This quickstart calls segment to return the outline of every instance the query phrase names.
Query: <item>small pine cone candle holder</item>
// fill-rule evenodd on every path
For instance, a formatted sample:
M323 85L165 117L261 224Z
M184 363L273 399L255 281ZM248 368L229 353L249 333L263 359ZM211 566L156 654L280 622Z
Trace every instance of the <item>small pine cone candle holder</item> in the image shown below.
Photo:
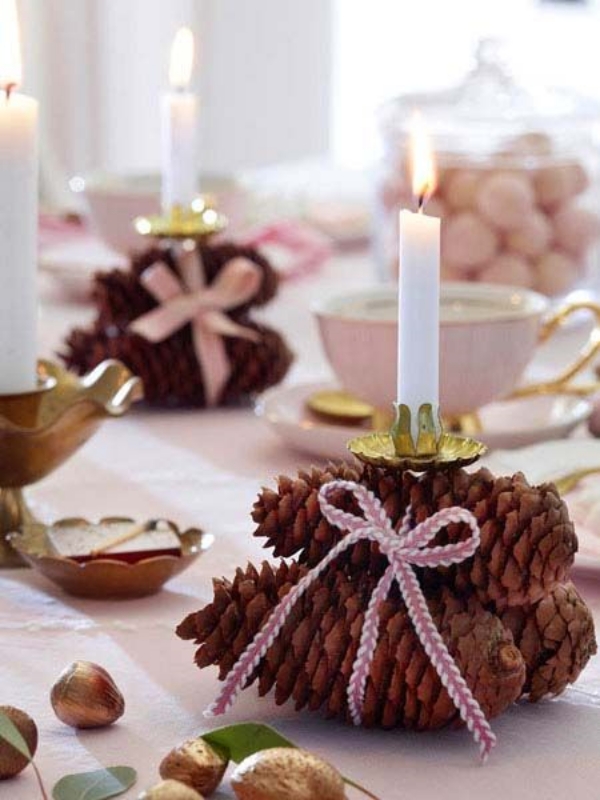
M576 679L597 647L591 613L568 578L578 542L565 505L552 484L531 487L522 474L497 479L485 468L471 474L459 469L428 472L421 476L371 467L342 465L299 473L298 478L280 477L276 490L264 489L254 506L255 535L266 539L265 545L287 561L237 570L232 580L215 579L213 601L181 622L177 635L197 643L196 662L200 669L217 664L223 687L210 712L226 712L239 690L256 681L260 696L274 690L276 704L292 699L297 710L306 708L368 726L428 730L464 722L474 736L485 759L495 741L488 722L521 696L533 701L561 692Z
M270 263L255 249L228 243L214 245L201 240L181 245L167 242L154 246L134 257L128 271L115 270L96 276L92 296L97 307L97 318L90 328L75 328L67 337L62 357L70 369L83 374L106 358L118 358L143 380L146 401L151 404L204 407L235 404L263 391L283 379L292 361L292 354L280 333L252 320L252 309L268 303L277 294L278 278Z

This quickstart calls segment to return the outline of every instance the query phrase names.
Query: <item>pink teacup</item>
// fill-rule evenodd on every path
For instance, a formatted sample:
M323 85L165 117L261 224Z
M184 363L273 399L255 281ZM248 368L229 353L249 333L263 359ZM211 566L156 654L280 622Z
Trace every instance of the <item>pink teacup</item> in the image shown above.
M547 337L565 316L580 308L588 308L600 319L600 308L588 303L572 304L547 318L548 300L538 293L517 287L459 282L443 283L441 299L440 360L440 404L444 415L451 416L469 413L494 400L505 397L515 389L539 342ZM334 296L321 302L314 307L325 352L338 379L345 389L378 408L388 408L396 396L397 344L397 290L391 286ZM590 357L588 351L576 363L577 369L567 371L554 381L526 389L523 393L559 390ZM600 346L592 337L588 346Z

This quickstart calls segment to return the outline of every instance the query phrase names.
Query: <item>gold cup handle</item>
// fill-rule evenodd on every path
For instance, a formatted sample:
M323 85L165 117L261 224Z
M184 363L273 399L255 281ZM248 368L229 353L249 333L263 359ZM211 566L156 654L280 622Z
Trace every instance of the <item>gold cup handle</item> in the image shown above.
M514 390L508 397L517 398L538 395L546 395L562 393L577 396L587 396L596 392L600 391L600 380L577 383L571 381L590 364L600 351L600 305L589 301L581 301L568 303L559 308L550 316L544 320L540 333L539 342L544 343L553 335L564 321L575 312L583 310L589 311L593 314L595 322L594 326L587 341L574 361L554 378L549 380L525 385Z

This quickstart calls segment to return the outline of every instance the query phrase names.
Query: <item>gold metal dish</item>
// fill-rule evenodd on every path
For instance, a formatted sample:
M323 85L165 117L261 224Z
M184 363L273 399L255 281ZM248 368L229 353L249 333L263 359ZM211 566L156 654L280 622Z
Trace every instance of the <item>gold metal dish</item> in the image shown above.
M9 534L9 542L28 564L69 594L80 597L103 599L123 599L147 596L158 592L169 579L182 572L212 544L214 537L194 528L181 532L174 523L169 522L180 541L182 552L181 556L169 555L150 556L134 563L128 563L106 555L81 563L72 558L55 555L47 535L49 528L62 529L90 524L87 520L79 518L62 519L50 526L32 522L24 525L21 531ZM132 519L124 517L107 517L99 523L135 523Z
M0 395L0 566L22 566L23 562L5 541L6 534L16 530L24 523L31 523L35 519L28 509L21 489L38 481L57 468L91 437L105 418L122 416L134 402L143 396L141 380L119 361L107 360L82 378L68 371L56 363L42 360L38 362L38 391L15 395Z
M443 469L449 467L463 467L475 462L487 451L487 447L482 443L469 437L458 436L451 433L442 433L439 442L437 452L426 455L408 454L398 454L395 447L393 436L389 433L373 433L352 439L348 444L349 451L363 462L375 466L398 470L426 471L432 469Z

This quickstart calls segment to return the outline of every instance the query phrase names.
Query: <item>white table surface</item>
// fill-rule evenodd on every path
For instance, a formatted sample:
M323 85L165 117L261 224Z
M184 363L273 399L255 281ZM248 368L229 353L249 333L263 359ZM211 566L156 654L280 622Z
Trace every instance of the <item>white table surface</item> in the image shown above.
M286 707L276 708L270 697L258 701L254 687L242 693L232 712L221 720L207 722L201 714L219 689L214 668L200 671L193 665L194 646L175 637L174 628L182 618L211 599L211 576L231 575L237 565L270 557L252 537L251 506L261 485L270 485L279 472L293 473L310 461L287 450L247 410L160 412L143 410L109 423L68 463L29 492L39 515L46 519L80 514L89 518L117 514L146 518L162 515L183 524L200 525L217 537L213 548L158 596L125 602L79 600L66 595L31 570L0 571L0 703L21 706L35 718L41 735L37 761L49 789L62 774L122 763L137 768L139 783L125 797L132 798L156 780L158 762L176 743L214 726L244 719L269 721L299 744L315 750L385 800L415 798L575 800L600 796L600 661L595 657L576 686L554 701L516 705L492 724L500 742L485 767L479 765L476 748L466 730L427 734L359 730ZM299 358L288 381L315 380L328 374L308 307L321 294L368 283L371 269L364 257L347 256L333 259L321 275L286 285L264 316L286 333ZM79 733L59 723L49 705L49 688L64 666L77 659L96 661L109 670L123 691L127 706L124 718L111 728ZM42 323L44 351L49 354L72 324L90 317L92 310L63 303L56 289L44 284ZM33 800L39 796L30 768L15 781L0 783L1 800ZM579 586L600 621L600 583L585 581Z

